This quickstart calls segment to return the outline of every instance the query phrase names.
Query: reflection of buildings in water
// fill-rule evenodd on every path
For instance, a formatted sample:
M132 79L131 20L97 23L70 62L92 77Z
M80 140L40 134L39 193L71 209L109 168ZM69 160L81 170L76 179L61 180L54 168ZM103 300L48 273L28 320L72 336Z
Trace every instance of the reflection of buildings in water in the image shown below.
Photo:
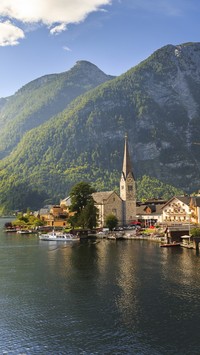
M109 266L110 262L110 254L114 256L113 254L113 250L112 246L114 246L115 242L116 241L111 241L103 240L98 242L95 244L98 252L98 259L97 261L99 273L99 280L102 285L107 278L106 274L107 272L110 268Z
M139 303L138 295L137 291L140 286L140 281L137 274L137 261L135 258L133 261L133 254L132 249L130 243L126 243L125 248L121 249L120 258L118 259L119 267L118 271L118 275L116 275L116 282L120 289L120 295L114 300L121 314L123 321L123 323L127 324L131 324L138 319Z
M70 272L72 267L71 262L72 246L67 244L55 242L51 242L47 242L48 244L48 253L46 253L47 257L47 261L48 269L49 273L53 273L54 277L55 276L55 272L60 276L64 276L69 272Z
M199 270L198 260L195 256L195 250L188 249L184 248L180 248L175 250L171 250L166 249L162 251L162 257L161 268L163 283L165 287L166 292L172 296L175 296L182 300L186 299L192 301L193 298L196 297L192 291L196 281ZM171 287L167 287L168 284Z
M140 281L136 275L137 259L133 258L133 253L132 249L133 243L129 243L129 241L124 241L118 242L110 240L102 240L96 244L98 257L97 260L97 264L98 274L96 280L96 291L100 298L104 292L104 289L108 288L109 284L116 298L108 299L108 305L110 301L117 309L121 316L123 324L133 325L134 320L136 320L139 306L137 295L137 291Z

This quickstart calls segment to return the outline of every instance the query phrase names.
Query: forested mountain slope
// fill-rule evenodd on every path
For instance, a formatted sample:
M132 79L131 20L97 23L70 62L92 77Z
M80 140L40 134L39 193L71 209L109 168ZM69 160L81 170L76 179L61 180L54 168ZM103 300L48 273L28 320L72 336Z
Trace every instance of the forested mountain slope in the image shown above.
M0 99L0 132L1 136L0 145L0 158L2 158L9 154L18 143L26 132L44 123L51 117L64 110L72 100L73 100L78 96L104 82L113 78L113 76L106 75L98 68L94 65L86 61L79 61L72 69L66 72L58 74L47 75L37 79L29 83L23 87L12 96L5 99Z
M33 197L44 199L50 197L57 199L66 195L73 184L81 180L93 182L98 189L108 189L118 186L122 163L125 132L128 132L130 150L136 178L140 178L144 175L148 175L189 192L199 188L200 174L200 146L193 143L199 142L200 130L200 43L190 43L177 46L168 45L155 52L146 60L119 77L105 83L90 91L73 101L66 110L45 123L27 133L10 156L1 163L1 180L0 185L1 201L3 205L14 196L13 207L19 198L27 204L31 205Z

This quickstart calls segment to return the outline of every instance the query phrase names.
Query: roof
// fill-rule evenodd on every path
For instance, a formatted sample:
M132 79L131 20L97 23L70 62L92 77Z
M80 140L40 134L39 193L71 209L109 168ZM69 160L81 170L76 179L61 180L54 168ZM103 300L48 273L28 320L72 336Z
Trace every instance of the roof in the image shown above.
M141 205L146 205L144 206L154 204L156 205L159 204L165 205L163 204L166 204L167 200L164 200L160 198L150 198L150 199L143 201L145 202L141 201L137 201L138 206Z
M147 205L136 206L136 214L139 215L160 215L162 214L162 210L163 204L159 204L155 205L154 211L150 212L152 213L147 213L146 211L148 206L149 207L151 208L151 205L150 207L147 203Z
M66 196L66 198L61 200L60 203L61 204L65 204L66 206L70 206L71 204L71 199L69 195L67 198Z
M42 208L39 210L39 214L42 215L46 215L50 213L50 209L48 208Z
M102 192L96 192L92 194L92 196L94 200L97 204L102 204L104 200L105 201L106 200L114 193L118 196L115 191L104 191Z
M126 133L125 138L124 155L123 161L123 165L122 172L124 176L125 180L130 172L133 177L134 180L134 175L133 173L131 161L129 152L128 147L128 138Z
M173 201L175 199L177 199L183 203L189 206L190 202L190 198L191 200L190 196L175 196L173 197L169 200L163 205L163 208Z
M195 207L200 207L200 196L192 196L191 199L191 205Z

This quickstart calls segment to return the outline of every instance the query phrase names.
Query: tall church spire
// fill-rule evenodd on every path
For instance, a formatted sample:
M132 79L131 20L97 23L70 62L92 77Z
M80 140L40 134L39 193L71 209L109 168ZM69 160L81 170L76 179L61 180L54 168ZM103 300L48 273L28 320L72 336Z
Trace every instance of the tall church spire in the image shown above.
M124 152L123 165L122 172L124 176L125 181L130 172L134 179L134 175L133 173L131 161L128 148L128 137L126 132L125 137L125 143Z
M135 179L133 173L131 161L128 148L128 138L126 133L125 138L124 156L123 163L122 172L120 182L120 196L122 200L123 222L124 225L130 224L132 220L135 220L136 216L136 192Z

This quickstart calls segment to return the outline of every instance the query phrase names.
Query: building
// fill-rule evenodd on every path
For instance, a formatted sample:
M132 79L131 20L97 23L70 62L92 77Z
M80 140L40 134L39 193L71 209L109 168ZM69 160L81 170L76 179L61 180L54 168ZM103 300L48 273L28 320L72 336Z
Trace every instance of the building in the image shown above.
M163 223L165 223L169 225L172 224L181 224L190 223L191 221L190 199L190 197L188 196L176 196L172 198L163 206Z
M200 222L200 195L196 196L191 196L190 203L191 219L191 221L195 224L199 224Z
M123 224L122 200L121 199L115 191L106 191L104 192L97 192L92 194L92 196L95 202L95 204L98 209L98 226L102 227L105 226L105 220L108 215L112 214L116 216L119 222L119 224Z
M133 172L132 167L130 156L128 148L128 138L125 134L125 141L123 162L120 183L120 196L114 191L97 192L92 195L99 213L99 227L105 226L105 222L106 218L109 214L114 214L118 219L120 225L127 225L131 223L136 217L136 195L135 180Z
M46 206L39 211L40 219L45 222L47 226L54 227L66 227L68 224L67 220L68 214L60 205L54 205L50 206Z
M142 224L143 225L147 227L150 226L157 224L162 224L163 218L163 212L162 208L166 203L166 201L158 199L151 199L144 202L137 202L136 211L137 215L136 216L137 218Z
M126 225L131 223L131 221L135 220L136 216L136 193L135 180L132 167L130 156L128 148L128 138L126 134L125 137L125 144L124 151L123 166L121 175L120 186L120 196L122 200L123 222Z

